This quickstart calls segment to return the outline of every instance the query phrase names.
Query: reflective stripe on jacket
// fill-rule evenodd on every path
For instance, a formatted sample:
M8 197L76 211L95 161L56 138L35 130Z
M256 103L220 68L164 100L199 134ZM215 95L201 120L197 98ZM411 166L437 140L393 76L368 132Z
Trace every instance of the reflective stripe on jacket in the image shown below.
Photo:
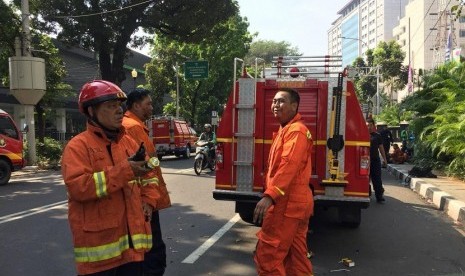
M123 127L115 142L110 141L100 128L88 124L86 131L71 139L64 150L62 158L62 172L68 193L68 217L73 238L75 257L78 274L89 274L110 269L129 262L142 261L146 251L150 250L152 243L152 237L149 223L145 221L142 206L143 201L155 207L159 194L153 185L148 185L142 190L138 184L127 159L137 151L138 146L133 139L126 135ZM156 183L156 179L151 179L148 184Z
M152 141L149 136L149 130L145 125L135 114L130 111L126 111L124 115L123 122L123 126L125 127L126 133L134 139L139 145L143 142L146 148L146 154L150 157L156 157L155 147ZM162 173L160 166L156 166L153 172L153 175L158 178L159 181L157 186L156 186L160 195L160 199L157 201L156 210L159 210L167 208L171 206L171 203L168 191L165 182L163 178Z
M310 132L301 120L301 115L297 114L286 126L280 128L271 146L268 163L269 165L267 172L265 181L266 189L264 193L272 198L276 205L281 205L280 202L284 203L290 200L289 205L293 202L312 204L313 202L309 185L311 173L311 154L313 143ZM293 217L303 219L305 211L289 206L288 205L286 213Z

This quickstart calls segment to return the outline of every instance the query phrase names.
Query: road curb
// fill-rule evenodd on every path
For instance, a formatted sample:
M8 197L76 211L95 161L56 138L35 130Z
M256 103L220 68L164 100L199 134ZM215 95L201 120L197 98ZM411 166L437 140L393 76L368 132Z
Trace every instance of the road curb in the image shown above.
M430 183L424 178L418 178L410 177L407 170L399 168L392 164L388 164L387 170L395 177L403 182L405 186L409 186L410 188L421 196L434 204L439 210L443 211L451 218L455 221L461 223L463 226L465 223L465 202L456 199L448 193L443 191L436 186Z

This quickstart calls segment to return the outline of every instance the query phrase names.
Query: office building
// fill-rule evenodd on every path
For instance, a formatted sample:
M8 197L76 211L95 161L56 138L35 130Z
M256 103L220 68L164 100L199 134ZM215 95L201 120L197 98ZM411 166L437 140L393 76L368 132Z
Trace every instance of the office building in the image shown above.
M409 0L351 0L337 12L339 16L333 23L328 32L328 53L331 55L342 55L343 62L343 66L349 65L358 57L363 55L367 49L374 48L381 41L388 41L393 38L392 30L398 23L400 18L404 17L405 6Z

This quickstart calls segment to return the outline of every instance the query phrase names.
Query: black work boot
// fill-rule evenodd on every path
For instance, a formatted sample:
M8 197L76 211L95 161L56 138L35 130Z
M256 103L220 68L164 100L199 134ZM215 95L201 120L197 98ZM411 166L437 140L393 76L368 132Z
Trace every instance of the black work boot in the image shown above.
M385 202L385 197L384 199L383 195L376 195L376 200L378 203L382 203Z

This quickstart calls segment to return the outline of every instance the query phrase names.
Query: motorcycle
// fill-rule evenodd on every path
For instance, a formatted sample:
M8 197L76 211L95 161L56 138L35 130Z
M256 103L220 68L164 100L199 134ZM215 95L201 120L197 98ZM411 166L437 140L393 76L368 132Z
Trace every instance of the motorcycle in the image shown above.
M194 170L197 175L201 175L199 174L204 170L208 168L212 171L216 170L215 169L215 161L211 156L209 153L212 150L214 150L214 146L210 146L211 143L207 141L201 141L197 142L196 152L194 164Z

